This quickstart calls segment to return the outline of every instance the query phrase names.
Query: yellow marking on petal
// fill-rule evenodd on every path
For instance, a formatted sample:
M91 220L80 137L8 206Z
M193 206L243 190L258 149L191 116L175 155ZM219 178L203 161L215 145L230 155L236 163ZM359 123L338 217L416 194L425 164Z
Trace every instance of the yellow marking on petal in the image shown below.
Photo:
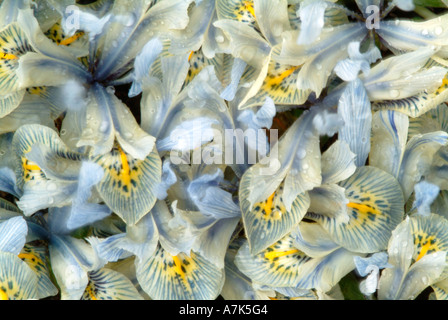
M179 258L180 257L174 256L172 257L175 265L175 269L176 273L180 275L184 281L186 280L186 276L185 273L182 268L182 263Z
M0 300L9 300L9 297L6 292L1 289L0 290Z
M33 162L26 159L27 158L22 158L22 165L24 170L29 171L40 171L41 169L38 165Z
M40 95L44 94L47 90L47 87L30 87L32 88L28 88L27 91L28 93L36 95Z
M301 66L294 66L288 69L287 69L278 75L273 77L266 80L266 85L270 87L274 86L279 85L283 82L283 80L289 76Z
M34 262L39 262L43 263L43 262L40 258L33 254L27 253L21 253L17 256L21 259L26 259L30 260Z
M378 215L382 213L381 212L375 208L372 207L368 205L360 204L352 202L347 203L347 207L352 208L363 214L367 214L369 213Z
M119 146L118 150L120 154L120 159L122 164L121 177L122 182L126 185L129 185L131 180L129 163L126 155L120 147Z
M86 288L86 293L87 293L91 300L98 300L94 292L93 287L91 282Z
M264 208L264 209L266 213L266 215L270 215L272 211L272 206L274 197L276 193L275 192L271 194L267 200L265 205Z
M255 18L256 18L254 9L253 2L251 1L244 1L244 8L251 13L251 15Z
M71 44L80 38L84 35L84 32L80 32L78 33L77 33L71 37L63 39L58 45L62 45L67 46Z
M0 59L11 60L15 60L19 58L16 55L2 52L0 52Z
M299 250L297 249L291 249L293 250L283 251L284 252L274 251L266 252L265 254L265 258L272 260L276 258L284 257L285 256L294 254L299 252Z
M416 261L418 261L425 256L429 249L430 249L431 245L429 242L426 242L422 247L418 256L416 259Z
M190 61L194 53L194 51L191 51L188 58L188 61Z
M448 88L448 72L443 79L442 82L441 86L436 90L435 94L437 95L439 94Z
M418 261L430 252L435 252L440 250L437 244L437 240L434 235L430 236L422 232L421 232L414 235L417 247L417 248L421 248L420 249L419 253L416 259L416 261Z

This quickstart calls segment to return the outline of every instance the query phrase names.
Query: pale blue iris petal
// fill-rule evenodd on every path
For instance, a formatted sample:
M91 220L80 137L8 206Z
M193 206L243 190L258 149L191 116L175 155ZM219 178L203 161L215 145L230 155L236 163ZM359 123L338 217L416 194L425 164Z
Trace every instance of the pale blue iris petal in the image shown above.
M392 299L400 290L403 278L409 269L414 251L413 237L411 232L409 216L403 222L399 224L392 234L391 240L388 247L389 263L395 267L391 268L387 268L384 270L380 280L379 297L387 299Z
M290 28L288 13L288 1L284 0L259 0L254 2L254 10L257 22L261 32L268 41L272 47L276 45L281 42L281 35L283 31L291 29Z
M23 190L23 194L17 204L26 216L30 216L39 210L45 209L54 206L68 205L73 196L76 192L77 187L76 183L46 180L41 180L31 184L25 184Z
M78 178L79 172L81 165L79 161L70 159L65 157L61 157L57 152L51 149L48 145L41 143L34 143L30 151L26 154L26 158L36 163L39 167L45 174L48 179L66 181L76 181Z
M371 101L378 100L395 100L405 98L422 92L425 90L431 92L438 88L442 82L443 78L447 72L445 68L439 67L424 68L424 66L432 55L435 53L435 49L429 47L425 47L418 50L384 59L372 68L368 76L360 75L368 92Z
M100 105L103 104L108 108L115 131L115 136L121 147L132 156L140 160L144 160L153 149L155 144L155 138L151 136L142 130L127 106L117 98L114 93L98 84L95 84L93 92L96 100ZM96 131L101 131L102 122L99 128L97 127Z
M355 254L343 248L340 248L325 256L312 259L301 266L299 273L299 280L297 284L297 288L309 289L314 288L326 292L330 290L346 275L355 268L353 257Z
M169 137L159 139L157 142L157 151L169 151L173 150L186 151L195 149L212 140L214 135L213 128L212 126L218 122L217 120L204 117L196 118L186 120L175 125L172 129Z
M128 258L128 257L132 256L132 253L123 249L121 245L125 240L127 236L125 232L120 234L114 235L103 239L92 237L86 239L91 245L100 259L102 259L106 262L115 262L119 260Z
M0 251L5 252L9 252L18 255L25 244L28 231L27 224L23 217L14 217L9 219L4 222L0 223Z
M164 1L159 1L148 9L149 3L146 1L120 2L115 2L110 12L114 17L114 19L121 18L115 23L111 23L102 35L105 44L103 50L102 57L95 74L96 79L101 80L105 80L112 75L119 76L126 73L130 67L128 63L140 53L142 48L151 38L159 36L162 33L166 35L168 29L184 29L187 25L189 21L188 8L192 0L166 0Z
M402 187L405 200L407 200L411 194L415 185L430 166L434 155L441 147L447 144L448 140L448 134L442 131L438 131L421 135L417 135L412 137L407 144L404 152L400 169L398 179Z
M132 253L137 257L139 261L143 261L152 256L156 249L158 244L159 236L156 224L152 215L151 214L147 214L135 225L127 228L127 241L123 241L121 247L125 250Z
M388 263L388 256L386 252L381 252L377 253L374 253L372 256L365 258L359 256L355 256L354 259L357 273L358 272L360 276L365 277L369 274L369 272L368 267L373 265L378 267L380 269L389 268L393 266Z
M302 2L300 7L299 14L301 21L301 28L299 36L297 43L300 45L305 45L313 43L319 36L321 32L324 25L324 16L325 10L328 6L326 2L322 0L315 1L306 1Z
M411 51L428 46L444 46L448 45L448 37L447 39L448 30L446 27L448 19L448 15L445 14L433 19L427 20L423 22L416 22L409 20L381 21L381 27L375 31L387 46L404 51Z
M365 74L366 72L364 71L369 70L370 66L368 62L364 60L359 60L346 59L339 61L334 70L335 70L336 73L342 80L347 81L352 81L356 79L358 75L360 70L362 70Z
M338 140L328 148L322 155L322 184L328 184L337 183L342 181L350 177L354 173L356 169L355 160L356 156L350 149L347 143L341 140Z
M165 160L162 166L162 176L161 183L157 186L156 190L156 194L158 199L161 200L165 199L168 195L167 192L168 190L172 185L176 183L177 179L177 177L175 173L171 167L171 162L170 164L169 160Z
M239 206L233 201L232 196L229 192L223 190L218 187L219 183L223 180L223 173L221 170L217 170L214 175L205 174L194 180L189 185L187 190L189 195L193 202L204 215L211 216L215 219L220 219L236 217L242 215Z
M271 149L269 155L248 169L242 179L240 192L247 192L247 199L250 203L250 208L257 202L265 201L278 187L288 174L292 175L285 186L284 191L288 192L287 197L283 193L283 199L286 206L290 208L297 195L318 185L321 183L320 168L320 161L315 161L314 156L320 157L320 153L312 154L316 148L318 140L314 133L313 123L312 121L316 113L315 108L309 112L305 113L298 119L294 123L275 145ZM305 172L302 171L304 165L306 168ZM307 148L313 151L308 153ZM292 166L296 170L290 170Z
M172 255L178 255L180 252L189 253L196 239L199 235L198 230L180 217L178 212L174 211L175 215L174 216L170 213L166 203L163 201L157 201L151 212L154 218L155 223L156 223L160 238L160 242L163 248L168 251Z
M234 57L244 60L247 64L258 69L262 69L268 61L267 60L271 51L271 46L261 35L250 26L242 22L226 19L222 19L214 22L214 26L223 30L224 32L230 40L229 51Z
M0 11L0 27L2 28L7 25L17 20L18 13L20 9L25 9L28 4L28 0L17 0L15 1L5 1L1 4Z
M90 146L91 148L91 154L94 156L101 155L110 152L113 146L115 136L113 120L112 119L108 104L99 95L99 89L93 88L88 91L88 102L85 112L70 113L72 122L68 124L68 128L73 129L74 133L70 134L72 130L68 131L72 138L77 140L76 147L80 148ZM81 130L81 137L76 137L79 133L78 130ZM74 119L76 119L77 124L75 126Z
M376 61L381 58L381 54L378 48L374 46L365 53L360 53L360 42L351 42L348 47L349 58L339 61L335 68L335 71L338 76L345 81L351 81L355 80L361 70L366 76L370 71L370 64Z
M62 20L62 24L64 33L68 36L72 36L79 30L83 30L89 34L89 40L92 41L99 35L103 32L104 27L108 24L111 18L111 15L106 15L100 18L90 13L79 10L76 13L76 23L66 20L71 18L71 16L64 15Z
M210 27L211 19L215 11L215 1L195 1L196 5L189 10L189 25L183 30L172 30L170 35L171 43L170 52L174 54L183 53L190 50L195 51L199 50L204 41L205 34Z
M67 222L67 227L72 230L88 225L101 220L107 217L112 213L111 209L104 205L92 203L83 203L72 207L71 213L70 217Z
M104 239L100 239L92 237L87 240L93 245L93 246L101 259L103 259L108 262L113 262L135 255L138 259L137 263L150 257L155 251L158 244L158 232L153 218L151 214L147 214L135 225L127 228L126 233L117 234Z
M249 128L256 130L263 128L267 128L268 129L272 126L273 120L276 114L276 107L272 98L266 97L265 103L262 106L256 113L250 109L245 109L238 115L237 120Z
M372 142L371 151L369 159L369 164L385 171L397 178L398 177L402 159L406 146L409 122L408 116L402 113L393 111L379 111L374 113L372 121Z
M405 11L413 11L415 8L414 1L412 0L395 0L396 6L402 10Z
M219 268L224 268L224 260L230 239L240 219L239 217L226 219L224 218L217 221L198 238L193 247L194 251L199 253Z
M356 81L350 82L339 100L338 111L345 123L345 126L340 129L338 137L343 141L347 142L351 149L357 156L355 162L357 166L361 166L365 164L367 158L370 150L370 145L371 123L372 118L370 102L361 80L357 79Z
M371 12L372 11L366 10L371 8L368 7L370 6L375 6L378 8L380 8L381 4L381 0L355 0L356 3L360 11L361 11L365 18L367 18Z
M149 76L149 71L151 66L154 62L162 50L162 44L158 38L150 40L143 48L142 51L136 58L134 64L134 71L133 82L129 92L129 97L134 97L140 94L142 90L142 83L149 80L145 79Z
M335 27L330 30L324 29L319 40L310 45L305 46L294 43L291 38L295 36L295 31L287 32L283 33L283 46L280 54L272 58L278 62L293 65L299 65L303 64L298 75L297 85L301 90L309 89L315 92L317 97L319 97L324 87L326 87L328 79L337 63L348 56L347 47L350 42L363 40L368 31L363 24L356 24L350 23Z
M81 297L88 283L88 277L87 272L93 266L87 257L90 254L94 254L90 247L82 239L76 239L66 236L59 236L53 235L49 244L50 256L50 260L53 272L61 291L61 300L79 300Z
M237 58L236 57L232 66L231 77L231 83L222 91L220 97L228 101L232 101L234 98L240 82L241 77L243 73L246 68L247 64L244 60Z
M297 228L290 233L294 238L294 246L305 253L306 255L314 258L319 257L323 257L329 254L339 248L341 247L333 241L330 236L319 224L313 223L301 222Z
M346 205L350 202L345 195L345 189L335 184L331 184L329 185L322 185L311 190L308 193L310 197L310 204L309 211L326 217L330 219L334 219L338 223L344 223L348 222L349 218Z
M413 204L413 209L417 208L418 214L425 216L429 216L431 212L430 206L438 195L440 190L438 186L433 184L426 181L421 181L414 186L415 194L415 200Z
M403 281L402 286L395 299L400 300L407 300L416 298L423 290L440 279L443 271L446 267L446 261L447 251L440 251L427 254L411 266ZM419 279L421 281L415 281L415 279Z
M15 174L13 170L7 167L2 167L4 168L0 168L0 190L8 193L13 195L18 198L20 198L20 190L17 188L16 183L16 178Z
M104 171L102 167L95 163L88 161L82 161L81 167L79 173L77 192L75 199L73 203L75 206L83 204L87 202L90 197L92 192L92 188L99 182L100 182L104 175Z

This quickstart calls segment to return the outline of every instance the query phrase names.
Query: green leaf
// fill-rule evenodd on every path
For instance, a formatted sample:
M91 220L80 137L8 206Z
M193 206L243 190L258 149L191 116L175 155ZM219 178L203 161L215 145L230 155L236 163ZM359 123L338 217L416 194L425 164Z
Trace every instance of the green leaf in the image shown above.
M359 281L356 276L352 271L351 273L347 274L344 278L343 277L339 283L339 284L344 297L347 300L366 300L364 296L360 291L359 286Z

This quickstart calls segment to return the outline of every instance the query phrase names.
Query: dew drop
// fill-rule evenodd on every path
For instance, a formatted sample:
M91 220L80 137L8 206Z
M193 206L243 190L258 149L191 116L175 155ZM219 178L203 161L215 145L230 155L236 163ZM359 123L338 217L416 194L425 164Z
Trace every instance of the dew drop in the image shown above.
M443 28L439 26L437 27L436 28L434 32L436 35L441 35L443 32Z
M105 132L107 131L108 127L108 122L106 121L102 121L100 126L99 129L100 131L104 133Z
M215 37L216 42L221 43L225 42L224 41L224 37L221 35L219 35Z
M48 191L55 191L57 189L57 185L54 183L52 182L48 184L46 188Z
M307 153L305 149L300 149L297 151L297 155L298 159L303 159L305 158Z
M399 91L394 89L395 90L391 90L390 93L391 97L394 98L398 98L400 94L400 93Z

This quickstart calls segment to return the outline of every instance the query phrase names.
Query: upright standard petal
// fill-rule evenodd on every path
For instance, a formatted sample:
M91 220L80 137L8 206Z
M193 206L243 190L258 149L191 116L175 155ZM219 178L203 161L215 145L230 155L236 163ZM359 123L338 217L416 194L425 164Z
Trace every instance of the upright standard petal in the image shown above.
M369 165L382 169L397 178L399 173L403 156L407 141L407 136L409 121L408 116L402 113L394 111L384 111L386 110L373 113L372 126L371 149L369 159Z
M357 79L349 83L343 93L339 101L338 108L338 115L339 113L346 124L338 131L338 138L348 144L350 148L356 155L355 163L359 167L364 165L370 151L370 146L371 124L372 118L370 102L365 89L361 80Z

